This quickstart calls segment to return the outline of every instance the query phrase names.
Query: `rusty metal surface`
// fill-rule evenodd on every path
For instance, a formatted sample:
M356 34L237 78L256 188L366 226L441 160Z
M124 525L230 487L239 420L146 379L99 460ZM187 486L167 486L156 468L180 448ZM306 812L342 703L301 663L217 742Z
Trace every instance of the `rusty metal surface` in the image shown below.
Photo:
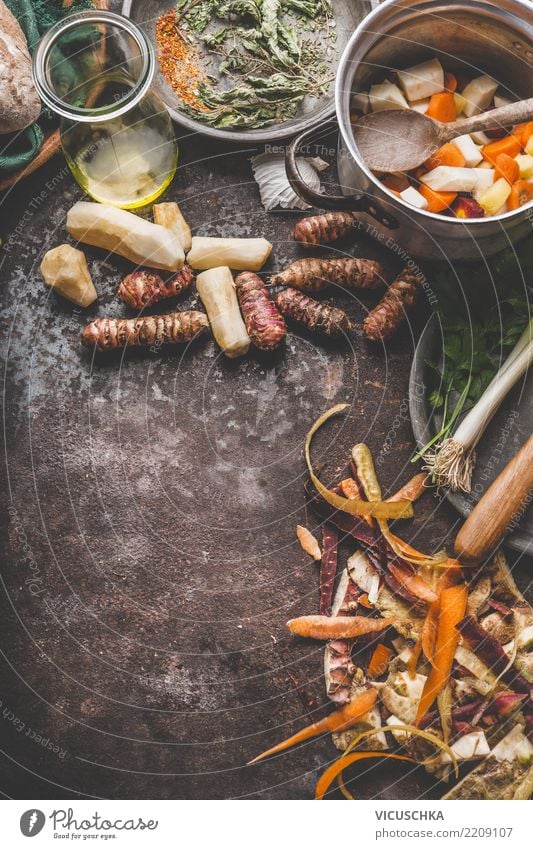
M75 795L120 798L311 798L317 771L336 755L329 738L319 740L259 766L245 767L251 757L309 720L294 678L323 706L322 646L287 636L286 619L317 608L317 569L295 543L294 525L309 521L304 507L302 443L312 419L335 402L349 401L350 412L317 441L315 456L331 472L340 470L354 441L366 440L374 450L384 485L391 488L413 473L408 461L413 443L407 408L408 375L416 339L428 312L423 304L386 353L362 340L361 320L379 295L340 298L356 324L350 345L328 346L296 332L290 335L285 349L273 358L224 359L208 337L189 351L130 352L95 359L80 346L79 334L88 316L127 313L114 294L126 263L92 248L86 251L99 296L98 306L82 312L44 289L37 267L44 251L66 239L65 213L81 193L58 158L2 199L1 331L5 354L4 390L5 482L2 494L2 585L0 619L0 791L16 798L63 798ZM180 169L166 199L177 199L198 234L264 235L275 244L269 268L278 267L301 253L289 236L294 214L265 214L251 178L247 152L217 147L192 136L182 141ZM421 544L435 548L450 540L457 518L452 509L426 495L408 532ZM401 772L389 769L364 792L377 794L385 781L389 798L441 794L422 774L400 781ZM380 249L358 233L337 249L376 258Z

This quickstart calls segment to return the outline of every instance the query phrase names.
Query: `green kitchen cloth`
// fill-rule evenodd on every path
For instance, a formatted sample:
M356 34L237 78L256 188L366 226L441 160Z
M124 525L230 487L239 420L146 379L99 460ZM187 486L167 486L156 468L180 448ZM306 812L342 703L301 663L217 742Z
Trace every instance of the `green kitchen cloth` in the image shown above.
M74 12L94 7L91 0L23 0L5 0L6 4L17 19L26 37L31 55L33 53L41 36L54 24L63 17ZM44 140L44 129L53 129L59 121L48 108L43 108L39 120L25 130L0 136L0 176L6 176L28 165L38 153Z

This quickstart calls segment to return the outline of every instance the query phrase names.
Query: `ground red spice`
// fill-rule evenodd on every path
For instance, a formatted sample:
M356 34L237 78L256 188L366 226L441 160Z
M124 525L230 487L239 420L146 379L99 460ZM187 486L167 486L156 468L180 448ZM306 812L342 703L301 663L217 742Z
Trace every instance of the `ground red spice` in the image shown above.
M193 45L188 44L180 33L176 24L177 18L176 11L171 9L165 14L159 17L156 23L156 36L159 48L158 58L162 73L173 90L185 103L202 111L208 111L207 107L198 100L198 85L206 77L198 55Z

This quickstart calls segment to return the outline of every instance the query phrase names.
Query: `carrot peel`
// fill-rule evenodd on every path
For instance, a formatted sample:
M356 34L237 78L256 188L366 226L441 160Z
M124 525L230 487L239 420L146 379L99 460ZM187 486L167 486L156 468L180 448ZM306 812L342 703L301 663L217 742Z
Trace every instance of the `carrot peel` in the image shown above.
M383 618L377 619L361 616L331 616L310 615L299 617L288 621L287 626L292 633L298 636L322 640L333 639L345 639L354 638L369 633L381 631L393 625L394 620L390 618Z
M432 667L426 680L417 711L417 723L425 715L438 695L446 685L451 673L453 661L459 638L457 627L464 617L468 598L468 591L465 584L457 584L443 589L440 595L438 611L438 621Z
M391 649L380 642L376 647L372 655L367 671L368 676L372 678L378 677L386 672L388 667L388 663L393 653Z
M295 734L264 752L249 762L249 764L255 763L271 755L285 750L297 744L327 733L346 730L362 719L375 704L378 694L375 689L369 689L361 692L348 704L337 710L320 720L302 729Z

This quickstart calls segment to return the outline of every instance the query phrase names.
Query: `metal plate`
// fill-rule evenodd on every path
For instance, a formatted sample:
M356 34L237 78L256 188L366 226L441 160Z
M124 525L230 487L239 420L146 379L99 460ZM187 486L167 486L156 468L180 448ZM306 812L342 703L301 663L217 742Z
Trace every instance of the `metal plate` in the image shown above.
M533 376L530 372L528 377L518 383L509 394L489 425L478 447L472 482L472 493L468 495L448 491L447 498L463 517L468 515L490 485L531 434L531 423L533 419ZM430 389L434 384L434 374L427 364L428 359L434 362L442 361L443 335L438 317L435 313L427 323L418 343L410 372L409 399L410 414L414 436L419 448L427 443L438 431L441 425L441 417L432 415L428 399ZM513 549L529 554L533 553L533 508L531 503L514 530L507 537L506 544Z
M302 103L295 117L282 123L255 130L223 130L211 127L184 114L181 110L181 102L167 83L156 60L156 70L153 87L168 108L172 118L193 132L199 132L209 136L228 141L238 141L252 144L278 141L293 136L314 124L319 125L330 118L335 113L334 96L334 80L332 80L327 94L318 98L306 98ZM345 46L356 27L371 10L373 4L368 0L332 0L336 24L337 39L335 45L335 53L331 63L332 76L334 76L338 62ZM157 54L157 44L155 34L155 27L158 17L176 4L173 0L126 0L122 6L122 13L143 27L151 41Z

